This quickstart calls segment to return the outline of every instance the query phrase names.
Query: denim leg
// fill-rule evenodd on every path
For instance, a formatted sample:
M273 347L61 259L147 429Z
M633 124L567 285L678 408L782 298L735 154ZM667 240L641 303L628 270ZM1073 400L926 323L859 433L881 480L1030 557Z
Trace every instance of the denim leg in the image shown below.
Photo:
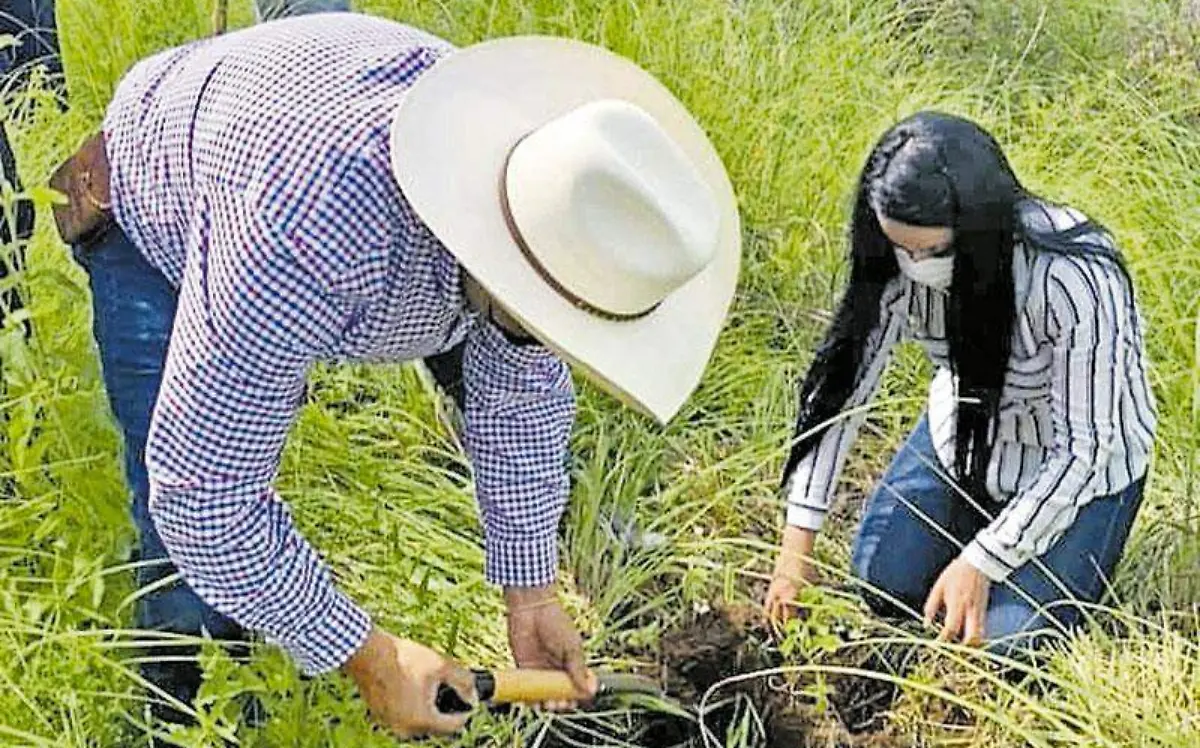
M158 395L176 307L176 291L162 274L149 263L119 228L114 225L90 246L75 248L76 257L89 273L93 299L94 335L100 353L104 382L110 405L123 437L125 474L132 496L132 515L139 537L139 559L144 565L137 572L138 587L145 587L176 574L148 511L149 487L144 457L152 410ZM236 623L212 609L182 581L177 579L142 596L137 604L136 623L138 628L192 635L206 633L216 639L241 640L244 632ZM194 662L162 662L143 665L143 674L148 680L188 704L200 682L200 670ZM150 653L178 657L196 652L173 647ZM167 711L166 717L179 716Z
M898 453L867 504L853 548L852 569L857 577L885 595L879 595L867 590L867 600L878 613L895 616L904 614L883 596L890 596L908 608L919 613L931 588L942 571L959 553L959 546L944 536L947 532L961 543L972 535L979 522L972 515L976 513L938 473L941 466L933 446L926 416L922 418L907 441Z
M256 19L260 21L314 13L329 12L347 12L351 10L349 0L255 0L255 9Z
M1067 531L1040 559L1041 565L1031 562L1018 569L1005 585L992 585L986 628L993 652L1014 657L1027 647L1037 645L1055 632L1073 628L1080 624L1084 610L1070 602L1097 603L1102 599L1120 559L1141 502L1145 481L1144 477L1119 492L1094 499L1085 505Z

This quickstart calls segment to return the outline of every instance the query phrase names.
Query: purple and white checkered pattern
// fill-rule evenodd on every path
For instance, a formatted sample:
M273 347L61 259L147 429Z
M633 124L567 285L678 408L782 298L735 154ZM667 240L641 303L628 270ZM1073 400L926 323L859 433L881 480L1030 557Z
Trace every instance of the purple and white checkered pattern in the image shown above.
M117 220L133 241L180 291L176 321L147 449L152 513L172 559L195 590L219 611L278 642L312 675L338 667L362 644L370 625L367 614L337 590L315 551L297 531L272 485L288 430L301 403L307 369L316 360L412 360L445 350L465 339L466 435L485 527L488 580L513 587L551 583L557 564L556 530L567 496L567 445L574 414L574 394L567 366L542 347L518 347L468 309L459 287L459 266L409 208L391 175L388 148L389 117L408 86L452 47L437 38L385 20L348 15L299 18L267 24L157 54L134 67L122 81L105 118Z

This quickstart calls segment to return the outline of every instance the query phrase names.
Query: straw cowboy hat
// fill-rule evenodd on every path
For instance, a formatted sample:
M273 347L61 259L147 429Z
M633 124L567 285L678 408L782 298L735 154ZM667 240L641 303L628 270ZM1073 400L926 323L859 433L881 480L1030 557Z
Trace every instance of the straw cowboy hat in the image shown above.
M740 231L735 196L723 165L702 129L666 88L630 61L595 46L556 37L515 37L486 42L452 53L423 74L407 93L391 124L391 159L396 178L412 208L473 278L533 335L616 397L665 423L675 415L699 383L732 300L740 263Z

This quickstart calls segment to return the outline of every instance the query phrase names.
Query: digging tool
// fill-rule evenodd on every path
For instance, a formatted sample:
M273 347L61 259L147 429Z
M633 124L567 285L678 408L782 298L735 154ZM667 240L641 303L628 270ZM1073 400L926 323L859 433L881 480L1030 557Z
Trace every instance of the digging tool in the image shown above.
M512 669L499 671L474 670L476 694L481 704L489 705L520 704L534 704L546 702L588 700L577 692L569 676L563 671L530 669ZM595 700L605 700L627 695L639 695L663 698L663 692L656 682L644 677L625 673L599 672L597 676L599 684ZM449 713L470 711L472 707L460 698L453 688L443 684L438 691L436 705L440 712Z

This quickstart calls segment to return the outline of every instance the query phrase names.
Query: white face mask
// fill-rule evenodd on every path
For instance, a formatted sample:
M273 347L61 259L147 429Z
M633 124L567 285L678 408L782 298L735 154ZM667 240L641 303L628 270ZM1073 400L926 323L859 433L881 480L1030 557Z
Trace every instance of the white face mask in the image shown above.
M916 282L940 290L946 290L950 288L952 282L954 259L953 255L929 258L919 261L914 261L906 251L898 248L894 248L895 253L901 272Z

